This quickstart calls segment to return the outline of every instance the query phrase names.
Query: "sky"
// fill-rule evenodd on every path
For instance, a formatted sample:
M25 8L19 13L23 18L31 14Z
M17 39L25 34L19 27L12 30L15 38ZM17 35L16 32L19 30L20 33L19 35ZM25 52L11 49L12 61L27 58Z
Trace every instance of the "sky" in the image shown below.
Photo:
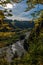
M12 19L15 20L13 19L22 20L31 20L32 18L31 13L35 12L33 11L38 11L42 9L43 9L43 5L39 4L39 9L37 4L35 7L36 8L34 8L29 11L25 12L26 8L28 7L26 3L27 0L24 0L19 3L13 3L13 5L10 4L9 6L9 2L6 6L8 6L4 8L11 9L12 11L13 16L11 17L7 17L8 19Z

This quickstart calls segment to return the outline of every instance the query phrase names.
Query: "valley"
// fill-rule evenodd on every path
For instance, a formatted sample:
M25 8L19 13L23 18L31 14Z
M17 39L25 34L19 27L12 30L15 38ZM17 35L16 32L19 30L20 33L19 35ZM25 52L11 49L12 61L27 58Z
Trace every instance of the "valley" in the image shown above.
M43 65L43 0L0 0L0 65Z

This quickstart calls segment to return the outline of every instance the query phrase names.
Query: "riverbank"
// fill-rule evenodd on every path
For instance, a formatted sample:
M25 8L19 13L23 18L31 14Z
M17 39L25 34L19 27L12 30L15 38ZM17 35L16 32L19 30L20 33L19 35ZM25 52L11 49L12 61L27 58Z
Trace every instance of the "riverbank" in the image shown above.
M19 57L24 53L26 52L23 46L24 40L28 38L30 34L30 32L26 32L25 35L26 35L24 39L23 40L19 40L15 42L17 43L11 43L13 44L2 48L0 48L0 57L4 57L2 56L6 55L6 60L7 58L8 62L11 62L12 59L16 51ZM27 35L28 33L28 37ZM9 54L9 52L10 52L10 53ZM5 55L5 53L6 53L6 54Z

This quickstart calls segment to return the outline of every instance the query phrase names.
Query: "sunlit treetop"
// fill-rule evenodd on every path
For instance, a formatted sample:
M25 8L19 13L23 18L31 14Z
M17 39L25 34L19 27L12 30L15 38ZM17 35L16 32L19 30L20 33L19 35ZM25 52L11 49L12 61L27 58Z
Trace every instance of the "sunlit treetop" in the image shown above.
M0 19L6 18L5 17L3 11L0 10Z
M33 4L43 4L43 0L27 0L27 3L31 3L30 2Z
M43 4L43 0L27 0L28 10L29 10L33 8L35 8L33 7L37 4Z

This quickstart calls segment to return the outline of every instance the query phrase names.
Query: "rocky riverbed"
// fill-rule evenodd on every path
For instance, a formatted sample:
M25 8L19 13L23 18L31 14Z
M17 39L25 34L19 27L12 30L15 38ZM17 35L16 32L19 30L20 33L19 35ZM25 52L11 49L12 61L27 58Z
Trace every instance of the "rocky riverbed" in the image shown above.
M17 53L17 54L19 57L26 52L26 51L23 46L23 44L26 38L27 40L31 32L27 32L24 34L26 34L25 38L23 40L19 40L15 42L17 43L14 43L11 45L1 48L0 49L0 58L1 58L5 56L5 58L9 61L7 62L11 62L13 57L14 57L16 51Z

